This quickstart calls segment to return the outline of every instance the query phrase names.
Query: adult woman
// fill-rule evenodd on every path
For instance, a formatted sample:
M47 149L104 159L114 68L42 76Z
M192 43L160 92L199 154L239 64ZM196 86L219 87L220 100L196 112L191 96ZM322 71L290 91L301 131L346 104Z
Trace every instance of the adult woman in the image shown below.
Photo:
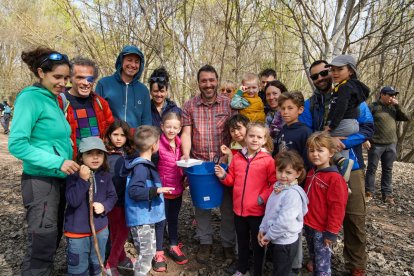
M269 107L269 110L266 115L265 123L269 128L272 139L275 145L275 143L278 135L284 123L280 113L278 110L278 99L281 93L286 92L287 90L286 86L281 82L277 80L272 80L274 81L269 81L265 87L265 95L267 103Z
M162 114L169 112L176 112L181 114L181 110L171 99L167 98L169 86L169 75L164 67L160 67L155 70L151 75L149 80L151 100L152 126L160 127Z
M39 80L39 82L22 90L16 98L13 125L9 139L9 152L23 161L22 188L23 203L27 211L26 218L28 226L28 245L21 269L21 275L51 275L54 256L62 234L63 220L63 214L65 206L64 194L65 180L66 175L76 172L80 167L72 160L72 152L70 138L70 127L58 105L57 95L63 91L69 78L70 65L67 56L48 48L39 47L32 51L22 52L22 59Z

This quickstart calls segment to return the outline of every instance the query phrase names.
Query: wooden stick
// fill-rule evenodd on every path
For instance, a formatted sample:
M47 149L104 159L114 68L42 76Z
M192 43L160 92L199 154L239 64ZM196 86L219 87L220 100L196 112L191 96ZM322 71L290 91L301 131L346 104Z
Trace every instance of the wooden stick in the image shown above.
M101 274L104 276L106 275L104 266L100 253L99 246L97 238L96 233L94 222L93 207L94 200L93 199L94 187L95 185L94 174L91 170L91 175L89 179L90 186L89 189L89 208L90 206L89 213L89 220L92 233L93 237L94 248L98 258L99 264L101 268Z

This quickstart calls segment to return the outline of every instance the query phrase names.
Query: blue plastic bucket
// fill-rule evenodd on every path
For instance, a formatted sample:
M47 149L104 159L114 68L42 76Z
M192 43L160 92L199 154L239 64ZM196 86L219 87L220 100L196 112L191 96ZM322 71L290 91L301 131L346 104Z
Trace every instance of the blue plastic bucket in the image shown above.
M203 209L211 209L220 206L222 201L223 195L223 185L215 175L214 170L215 162L203 162L202 164L190 167L185 170L188 178L191 196L194 206ZM227 169L227 164L220 164L223 168Z

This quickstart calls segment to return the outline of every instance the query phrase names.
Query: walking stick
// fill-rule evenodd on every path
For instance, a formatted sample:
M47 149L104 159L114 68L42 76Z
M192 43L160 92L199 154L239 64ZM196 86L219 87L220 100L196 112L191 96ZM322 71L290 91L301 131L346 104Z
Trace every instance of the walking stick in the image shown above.
M107 275L105 273L104 265L101 257L97 238L96 233L94 222L93 209L93 197L95 182L94 174L91 170L91 174L89 180L90 185L89 190L89 216L89 220L93 238L94 248L98 258L99 264L101 268L101 273L103 276Z

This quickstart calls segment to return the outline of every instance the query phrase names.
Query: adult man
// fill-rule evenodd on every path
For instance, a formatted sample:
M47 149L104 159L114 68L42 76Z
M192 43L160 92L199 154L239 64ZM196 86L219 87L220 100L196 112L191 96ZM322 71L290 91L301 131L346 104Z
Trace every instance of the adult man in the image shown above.
M12 108L11 108L6 100L4 100L2 105L3 107L2 109L3 115L1 119L1 123L4 129L4 134L8 134L10 130L9 129L9 125L11 117Z
M136 46L125 46L118 56L115 64L116 72L111 76L102 78L97 84L96 90L97 94L103 97L108 102L114 117L126 121L130 127L134 129L142 125L151 125L152 121L151 114L151 107L149 91L145 85L139 81L144 69L144 55Z
M184 104L182 117L183 127L181 139L182 143L183 159L188 159L190 155L190 150L193 158L209 161L213 160L215 156L220 154L220 147L223 142L223 132L225 121L231 116L232 112L230 106L230 102L228 98L217 93L218 83L218 75L213 66L205 65L199 69L197 77L200 93L189 100ZM233 250L235 242L235 235L231 189L225 189L222 204L220 208L221 214L221 237L225 259L233 259L234 254ZM211 210L195 208L195 215L197 223L196 236L199 240L200 244L196 259L201 263L206 263L211 253L213 237L213 231L211 223Z
M260 80L260 90L258 94L261 99L262 99L263 103L265 106L265 108L268 108L267 102L266 101L265 88L268 82L275 80L277 75L275 70L271 69L272 68L267 68L260 72L259 76ZM266 114L266 109L265 112Z
M101 97L97 95L92 91L95 81L98 76L98 69L95 63L89 59L81 57L77 57L72 60L71 77L72 88L66 92L59 95L58 99L60 106L64 112L65 116L71 127L71 137L73 148L73 158L76 159L77 148L82 138L93 136L97 136L103 138L106 130L114 120L112 113L107 102Z
M360 106L360 115L358 119L359 125L359 132L340 140L339 137L334 137L339 151L345 148L350 149L350 157L355 161L348 185L353 192L348 196L347 206L343 224L344 230L344 250L345 268L351 272L351 275L365 275L365 269L367 261L366 246L365 217L364 180L363 171L364 165L361 144L366 140L371 138L373 133L373 119L366 103L364 101ZM329 105L331 93L332 83L330 72L325 66L327 62L323 60L313 62L310 68L310 76L316 89L310 99L305 101L305 109L299 120L306 124L314 131L322 131L326 121Z
M378 163L381 159L382 170L381 181L381 186L382 200L387 203L391 204L395 204L392 194L392 175L393 163L396 159L396 150L397 136L396 121L408 121L409 118L400 107L396 98L399 92L395 91L394 87L386 86L381 89L379 100L373 103L369 106L374 119L375 132L371 140L366 143L368 150L368 164L366 174L365 191L366 189L366 198L367 202L373 198L375 187L375 177Z

